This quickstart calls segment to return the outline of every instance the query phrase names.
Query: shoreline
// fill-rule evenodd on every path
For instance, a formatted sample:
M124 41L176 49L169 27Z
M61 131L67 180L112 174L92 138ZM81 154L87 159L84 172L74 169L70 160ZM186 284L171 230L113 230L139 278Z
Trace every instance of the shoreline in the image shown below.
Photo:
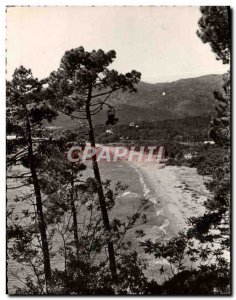
M203 204L209 195L209 192L206 188L202 177L196 173L196 169L184 167L171 166L167 166L157 163L148 165L142 162L132 162L132 166L136 171L144 179L145 183L149 190L147 199L151 205L150 208L154 212L155 216L154 224L148 223L148 229L144 229L145 235L143 240L149 239L153 241L158 241L162 243L168 242L172 238L177 237L179 232L189 227L186 222L190 217L203 215L205 211ZM157 258L152 254L146 255L142 250L139 254L141 258L142 258L148 262L148 266L145 272L147 277L151 279L157 280L158 284L162 284L166 280L165 276L172 276L172 272L168 260L161 258ZM164 265L166 270L165 274L160 275L159 269Z
M158 229L162 231L167 239L171 238L177 235L179 231L183 230L188 227L186 222L190 217L203 215L205 211L203 204L210 195L209 191L205 187L203 178L197 174L196 169L187 167L167 166L157 163L132 162L130 165L136 170L144 181L145 189L147 186L146 195L148 200L153 203L155 210L156 217L164 216L166 220Z

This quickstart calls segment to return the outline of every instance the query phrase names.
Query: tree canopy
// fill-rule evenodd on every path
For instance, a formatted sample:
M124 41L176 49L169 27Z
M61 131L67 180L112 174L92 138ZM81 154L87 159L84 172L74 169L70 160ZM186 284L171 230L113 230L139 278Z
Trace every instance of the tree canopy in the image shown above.
M209 43L211 47L213 52L217 54L217 60L222 60L223 64L228 64L230 61L230 42L231 44L230 35L230 8L225 6L203 6L199 8L202 14L202 15L198 23L200 29L196 31L198 36L204 43Z
M66 108L65 113L80 112L88 99L89 89L91 90L91 97L90 101L97 100L92 103L93 109L91 113L95 113L100 110L113 92L117 90L136 92L135 86L140 80L142 74L134 70L125 74L121 74L114 70L109 68L109 65L116 59L116 52L113 50L106 52L100 49L89 52L85 51L81 45L80 47L66 51L61 60L60 66L57 71L51 73L48 79L49 90L53 91L57 99L55 104L59 107L60 106ZM106 97L102 99L101 97Z

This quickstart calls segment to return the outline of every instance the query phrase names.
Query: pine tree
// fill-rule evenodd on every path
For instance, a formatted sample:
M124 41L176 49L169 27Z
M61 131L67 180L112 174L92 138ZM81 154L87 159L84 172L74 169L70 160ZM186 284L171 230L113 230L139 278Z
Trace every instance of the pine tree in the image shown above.
M92 116L100 111L106 105L111 94L118 90L124 91L128 90L131 92L136 91L134 85L139 82L141 76L140 72L132 71L123 75L114 70L111 70L107 67L113 62L116 57L116 52L112 50L106 53L102 50L89 52L85 51L83 47L79 47L66 52L62 58L59 69L51 74L48 80L49 90L57 99L54 103L58 110L80 121L82 119L87 121L88 134L91 147L95 148L95 138L92 119ZM92 164L97 186L97 192L99 197L99 201L105 229L109 236L111 231L109 218L99 169L95 153L92 158ZM112 239L108 236L107 241L111 273L114 280L117 276L114 248ZM79 117L74 114L79 113L83 115Z
M221 157L219 164L223 159L224 163L224 166L219 165L217 160L215 163L215 167L212 173L213 181L210 186L211 190L214 194L214 198L207 201L208 214L217 213L218 217L216 218L208 218L208 228L210 228L210 224L214 224L218 227L222 219L229 223L230 195L230 147L231 135L230 128L231 118L230 114L231 100L231 94L230 87L231 83L230 78L230 72L228 71L224 76L223 92L214 91L214 95L216 100L216 115L211 119L209 132L209 136L215 143L218 147L222 148L223 157ZM231 43L230 29L231 27L230 20L231 14L230 7L218 6L200 7L202 15L199 21L199 25L200 29L197 33L204 43L210 43L213 52L217 53L217 59L222 61L223 65L230 62Z
M38 174L38 167L37 150L40 145L40 138L35 142L34 137L40 134L41 128L41 123L44 119L50 121L57 115L45 101L43 93L42 83L38 81L38 79L33 77L31 70L27 70L22 65L20 68L16 69L13 75L13 79L7 83L7 129L9 133L17 133L18 138L9 142L8 145L8 157L7 166L10 167L18 163L22 164L30 170L30 172L22 173L15 176L15 178L20 178L25 179L25 183L18 188L29 185L29 183L33 185L36 204L36 210L38 229L40 233L42 247L45 278L47 289L51 280L51 273L50 258L47 234L47 228L44 215L41 189Z
M201 6L200 9L202 15L198 23L200 29L196 32L200 39L205 43L210 43L211 48L213 52L217 54L217 60L222 60L223 64L228 64L230 61L231 42L230 37L231 33L230 29L231 21L231 14L230 7L222 6Z

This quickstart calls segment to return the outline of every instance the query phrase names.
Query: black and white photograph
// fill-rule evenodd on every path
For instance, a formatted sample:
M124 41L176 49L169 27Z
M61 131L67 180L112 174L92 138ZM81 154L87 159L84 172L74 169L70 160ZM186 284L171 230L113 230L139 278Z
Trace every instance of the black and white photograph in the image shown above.
M6 50L5 104L6 145L6 295L127 296L211 296L232 294L231 219L231 122L231 38L232 8L228 6L79 6L17 6L6 6L5 18Z

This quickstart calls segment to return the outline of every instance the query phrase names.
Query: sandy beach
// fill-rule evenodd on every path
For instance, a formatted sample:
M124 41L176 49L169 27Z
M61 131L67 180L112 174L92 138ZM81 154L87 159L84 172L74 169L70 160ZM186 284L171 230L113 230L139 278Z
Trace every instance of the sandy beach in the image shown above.
M145 232L146 234L145 238L154 239L160 238L167 240L175 236L181 231L188 227L187 222L190 217L197 217L204 214L205 209L203 204L210 195L204 183L212 178L200 176L195 168L191 168L182 166L166 166L165 163L161 163L158 159L148 162L144 160L140 161L136 160L129 161L127 156L115 162L115 166L122 162L125 170L132 168L138 176L138 183L140 191L137 193L150 201L149 209L145 211L149 225ZM134 193L125 192L122 197L116 200L118 217L127 215L132 205L137 206L137 198L135 201ZM128 183L126 177L122 174L121 182L124 179L124 183L129 185L133 181L137 181L136 177L130 178ZM116 147L109 145L109 149L110 153L114 153ZM105 146L97 144L98 149ZM117 172L117 167L115 167L114 172Z
M165 242L172 238L177 236L179 232L187 228L188 226L187 222L190 217L203 215L205 210L203 204L210 195L204 184L204 180L202 176L198 175L196 169L186 167L168 166L157 163L132 162L132 167L138 172L141 185L143 186L143 194L149 200L151 204L147 212L147 226L142 227L145 233L144 241L148 239L155 241ZM155 258L154 255L146 255L140 248L139 256L148 261L148 266L145 272L148 277L156 280L161 285L166 279L165 275L171 276L170 266L167 260L163 258L159 259ZM159 268L164 265L166 271L164 275L160 275Z
M190 217L203 215L205 210L203 204L210 195L204 184L204 180L202 176L198 175L196 169L186 167L166 166L157 162L148 163L140 162L132 162L132 165L140 175L141 181L144 180L146 185L146 190L144 193L147 198L155 205L156 217L165 216L165 223L159 228L168 239L176 235L180 231L188 227L187 221Z

